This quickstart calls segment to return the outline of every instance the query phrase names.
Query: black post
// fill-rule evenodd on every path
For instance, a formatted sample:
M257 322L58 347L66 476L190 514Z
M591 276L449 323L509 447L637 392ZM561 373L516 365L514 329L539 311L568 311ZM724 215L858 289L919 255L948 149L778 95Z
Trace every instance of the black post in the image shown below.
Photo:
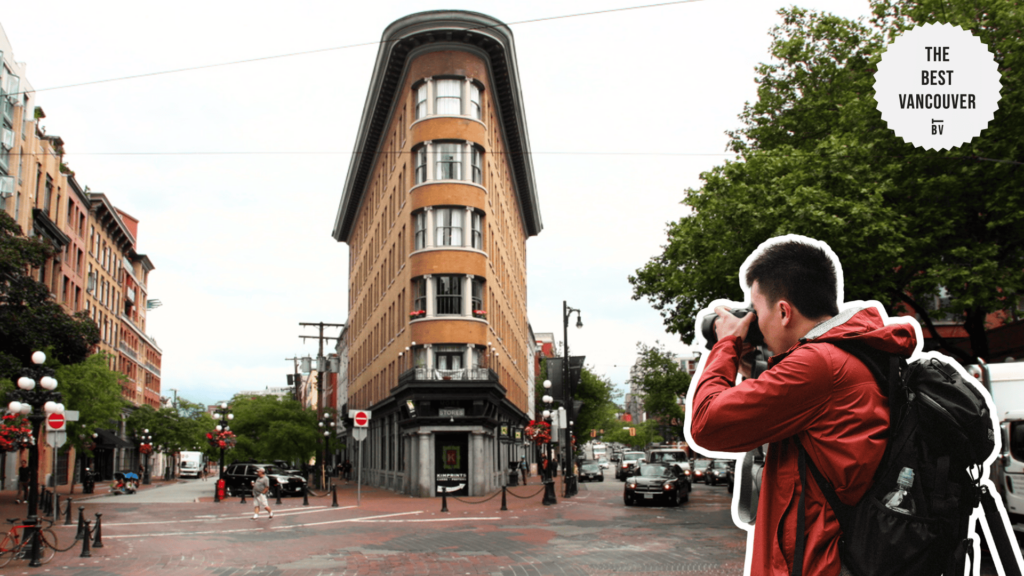
M95 516L96 517L95 534L94 540L92 544L92 548L102 548L103 546L101 535L101 513L96 513Z
M308 498L308 486L303 488L303 506L307 506L309 505Z
M337 489L336 485L332 484L331 489L332 487L332 506L333 508L337 508L339 506L337 500Z
M448 511L446 496L447 492L447 486L443 486L439 488L441 488L442 492L442 507L441 512L447 513Z
M282 502L280 494L280 485L276 484L274 487L275 491L276 499L275 505L280 505L283 503Z
M66 516L64 525L69 527L72 523L71 516L71 511L73 502L73 498L69 497L66 506Z
M86 520L84 523L84 529L86 534L84 538L82 538L83 542L82 550L80 556L81 557L86 558L91 557L90 546L90 540L89 536L90 530L90 523Z
M38 478L39 457L38 444L29 448L30 486L28 517L25 524L30 527L25 529L23 536L31 539L30 566L35 567L41 566L39 540L36 536L39 521L38 516L39 489ZM33 430L33 437L39 442L41 429L44 416L33 411L29 417Z
M85 538L86 530L84 512L84 506L80 506L79 510L78 529L75 538L76 540Z
M506 487L502 485L502 492L501 511L507 511L506 492Z
M241 491L241 498L240 502L241 504L245 504L246 502L246 498L245 494L246 490L244 489L242 490Z

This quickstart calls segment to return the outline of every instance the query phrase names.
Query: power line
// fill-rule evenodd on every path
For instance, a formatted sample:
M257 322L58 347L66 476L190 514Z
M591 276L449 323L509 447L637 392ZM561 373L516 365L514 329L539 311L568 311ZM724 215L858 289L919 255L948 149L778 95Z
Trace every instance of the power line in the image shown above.
M35 89L32 92L49 91L105 83L206 69L285 58L384 44L382 40L338 46L231 61L152 72L124 76ZM509 26L612 13L660 7L697 2L703 0L676 0L670 2L618 8L596 11L530 19L504 23L505 26ZM491 29L496 27L489 25L480 25L465 29L469 31ZM27 92L18 92L12 94L23 94ZM402 40L398 39L390 42L397 42Z

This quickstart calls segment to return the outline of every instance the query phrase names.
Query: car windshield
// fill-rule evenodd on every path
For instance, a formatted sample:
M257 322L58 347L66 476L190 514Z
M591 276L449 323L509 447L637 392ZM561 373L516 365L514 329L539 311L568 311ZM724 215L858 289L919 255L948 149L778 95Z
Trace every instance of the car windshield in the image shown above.
M723 460L724 461L715 461L713 462L711 467L715 469L723 469L721 470L728 469L728 466L729 468L728 462Z
M655 464L645 464L640 467L640 476L655 477L669 476L670 472L668 467Z
M656 452L651 455L651 461L654 462L672 462L671 463L687 461L686 452Z
M623 455L623 459L628 461L637 460L645 457L645 453L641 452L631 452Z
M583 472L595 473L600 471L600 466L597 464L585 464L581 467Z
M693 467L697 470L703 470L707 468L710 464L710 460L696 460Z
M263 466L267 475L278 475L283 474L281 470L275 466L269 465L265 465L267 466Z

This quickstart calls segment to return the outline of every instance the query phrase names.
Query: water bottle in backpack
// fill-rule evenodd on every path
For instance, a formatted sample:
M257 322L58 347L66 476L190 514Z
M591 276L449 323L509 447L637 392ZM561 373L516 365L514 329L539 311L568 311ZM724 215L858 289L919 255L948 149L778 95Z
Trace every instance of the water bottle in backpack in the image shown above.
M897 512L910 515L914 515L916 511L913 499L910 496L909 491L913 484L914 480L914 470L908 467L903 467L898 477L896 489L886 494L884 500L886 507Z

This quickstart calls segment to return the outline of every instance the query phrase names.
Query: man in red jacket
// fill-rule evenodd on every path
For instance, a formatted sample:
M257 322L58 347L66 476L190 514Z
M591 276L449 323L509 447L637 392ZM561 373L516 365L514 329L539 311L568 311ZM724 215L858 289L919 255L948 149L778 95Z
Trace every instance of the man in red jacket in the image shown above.
M866 365L830 342L855 342L909 358L917 343L911 324L887 324L876 307L838 309L836 262L820 245L788 239L759 250L747 268L745 279L766 347L775 353L769 360L769 368L759 376L734 385L738 368L749 377L749 367L742 359L753 348L743 342L754 315L737 318L719 306L715 328L719 339L709 354L692 402L691 437L703 450L745 452L769 442L755 523L751 575L790 576L794 560L800 487L796 438L845 504L854 504L867 492L885 449L889 418L888 403ZM808 473L805 500L805 549L802 573L807 576L835 576L842 571L838 548L841 529L822 492Z

